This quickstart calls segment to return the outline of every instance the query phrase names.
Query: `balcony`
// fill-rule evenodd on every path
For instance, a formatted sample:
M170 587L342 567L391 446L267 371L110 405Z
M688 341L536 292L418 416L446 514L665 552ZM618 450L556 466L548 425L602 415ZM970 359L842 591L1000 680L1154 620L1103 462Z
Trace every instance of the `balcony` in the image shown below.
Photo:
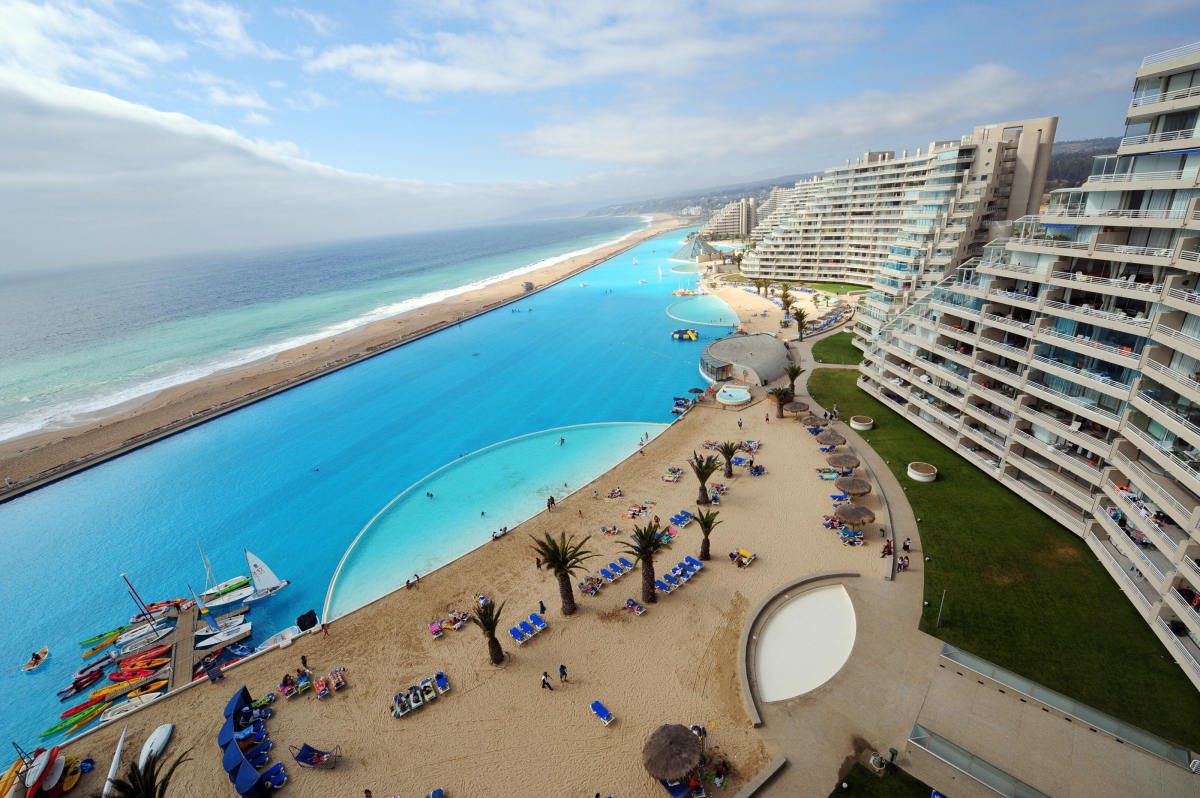
M1031 359L1031 364L1045 372L1051 373L1069 380L1086 389L1096 390L1118 399L1123 399L1127 398L1131 386L1113 379L1102 373L1075 367L1063 362L1040 355L1034 355Z
M1125 513L1128 522L1132 523L1136 528L1151 539L1155 546L1168 553L1168 559L1177 552L1181 543L1186 541L1187 537L1182 530L1176 528L1170 533L1153 519L1153 508L1147 506L1144 500L1123 490L1111 479L1106 479L1103 487L1105 491Z
M1094 501L1087 490L1053 469L1052 463L1038 461L1047 459L1039 456L1035 450L1026 450L1024 455L1009 453L1005 462L1020 469L1027 475L1077 506L1089 511Z
M1165 642L1173 657L1197 687L1200 688L1200 649L1189 638L1181 638L1173 633L1165 618L1160 617L1155 620L1155 628L1159 635Z
M1161 63L1200 53L1200 42L1188 44L1146 56L1141 63L1141 69Z
M1148 374L1152 374L1156 379L1165 380L1167 385L1186 398L1194 402L1200 403L1200 382L1177 371L1157 361L1147 360L1143 367L1143 371Z
M1039 439L1025 430L1013 429L1013 434L1019 443L1029 449L1036 450L1053 462L1072 471L1077 475L1095 485L1099 485L1101 478L1101 471L1095 464L1095 460L1089 461L1065 448L1060 448Z
M1178 405L1167 405L1154 398L1151 392L1143 390L1134 395L1134 404L1151 418L1169 428L1176 434L1200 441L1200 427L1193 423L1192 418L1200 419L1200 410L1193 410L1189 417L1180 412L1188 409L1184 406Z
M1021 498L1038 508L1076 535L1083 536L1085 528L1085 516L1077 509L1071 506L1063 499L1053 496L1045 487L1027 479L1021 480L1004 473L999 479Z
M1138 335L1145 335L1144 331L1149 329L1151 325L1151 320L1146 318L1136 318L1127 314L1101 310L1083 305L1075 305L1054 300L1046 300L1043 304L1044 310L1059 316L1063 316L1071 319L1119 329Z
M1194 510L1200 503L1190 496L1176 497L1173 491L1182 491L1166 474L1156 474L1139 462L1128 457L1120 451L1114 451L1113 460L1125 473L1137 489L1148 496L1160 507L1173 517L1179 527L1186 529L1195 526L1191 523Z
M1020 331L1025 334L1027 334L1033 331L1033 323L1022 321L991 313L982 313L983 320L988 323Z
M1055 345L1088 356L1093 356L1129 368L1134 368L1140 360L1140 354L1133 351L1131 347L1118 347L1092 340L1082 335L1071 335L1048 328L1037 330L1035 337L1039 338L1047 337L1055 339Z
M1110 517L1105 514L1105 507L1097 515L1116 548L1129 558L1159 595L1166 591L1169 585L1164 569L1173 572L1168 562L1150 544L1144 548L1138 543ZM1161 563L1161 565L1150 558L1152 552Z
M975 308L938 299L934 299L930 301L930 306L955 315L964 318L975 320L980 320L980 310ZM1200 302L1199 298L1196 302Z
M994 298L998 301L1008 304L1013 304L1030 309L1037 309L1040 303L1039 297L1035 295L1014 292L1001 289L992 289L988 292L989 298Z
M1185 488L1194 493L1200 492L1200 472L1195 465L1176 454L1169 443L1156 439L1147 432L1132 424L1127 424L1122 432L1141 442L1140 446L1142 450L1172 475L1183 482Z
M1167 102L1172 102L1200 96L1200 86L1192 86L1171 91L1148 94L1141 97L1137 97L1132 100L1129 107L1130 110Z
M1083 396L1073 396L1062 392L1038 382L1031 378L1023 385L1026 391L1037 395L1053 404L1115 429L1119 427L1121 419L1118 415L1102 408L1093 400Z
M1166 170L1162 171L1129 172L1110 174L1090 175L1084 183L1085 190L1091 184L1099 184L1110 185L1114 184L1151 183L1167 184L1180 183L1182 187L1186 187L1196 182L1197 173L1192 170Z
M953 447L955 451L972 461L976 466L981 468L994 476L999 476L1001 467L999 460L996 456L987 451L973 448L960 443Z
M977 265L978 271L982 273L1023 278L1044 274L1035 267L1023 265L1018 263L1008 263L995 260L981 260Z
M1109 542L1103 541L1090 530L1085 537L1086 542L1125 593L1135 604L1144 617L1159 599L1149 590L1143 581L1136 578L1130 569L1134 567L1131 561L1127 558Z
M995 458L1003 456L1005 452L1005 445L1004 441L996 436L989 433L980 428L976 428L964 425L959 431L977 443L981 443L991 451Z
M1093 276L1077 272L1053 271L1050 276L1054 284L1066 287L1078 287L1079 281L1087 284L1081 287L1089 291L1130 297L1152 302L1160 298L1165 284L1159 283L1146 283L1136 282L1131 279L1118 279ZM1169 254L1171 250L1163 250Z
M1028 359L1029 353L1025 348L1016 346L996 340L985 337L981 337L976 343L978 347L1010 359L1023 363Z
M1193 635L1200 636L1200 614L1197 609L1191 605L1175 587L1171 587L1165 595L1167 603L1188 627Z
M1015 390L1011 396L995 389L996 388L986 386L980 382L973 382L969 384L974 394L1010 411L1016 411L1018 400Z
M1080 204L1049 209L1040 216L1048 218L1087 218L1108 219L1171 220L1184 219L1186 214L1185 209L1163 210L1146 210L1120 209L1090 210ZM1126 145L1126 140L1145 137L1129 137L1122 140L1122 146ZM1031 220L1038 220L1035 215Z

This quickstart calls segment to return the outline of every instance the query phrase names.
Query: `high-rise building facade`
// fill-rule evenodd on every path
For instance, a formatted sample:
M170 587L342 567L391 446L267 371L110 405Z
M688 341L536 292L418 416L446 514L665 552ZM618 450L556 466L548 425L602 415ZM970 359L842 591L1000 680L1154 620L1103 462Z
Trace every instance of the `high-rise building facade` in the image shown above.
M752 243L756 244L776 229L798 214L808 199L816 193L821 183L821 176L817 176L795 183L792 188L774 187L769 197L760 207L758 211L759 222L751 234Z
M1011 220L1038 209L1058 119L1048 117L981 126L959 140L932 142L927 151L897 156L891 151L869 152L855 162L826 171L819 185L792 217L768 233L742 261L741 270L748 277L859 283L873 286L864 315L867 323L881 324L910 303L913 294L931 285L963 261L978 252L996 223Z
M1011 237L990 241L981 257L966 262L881 329L863 324L858 344L866 353L859 385L1084 539L1196 686L1200 684L1200 274L1200 43L1147 57L1136 75L1132 100L1125 114L1126 132L1115 155L1095 159L1092 174L1080 188L1055 192L1046 213L1017 220Z
M707 239L740 238L749 236L758 221L756 201L754 197L747 197L729 203L715 213L698 232Z

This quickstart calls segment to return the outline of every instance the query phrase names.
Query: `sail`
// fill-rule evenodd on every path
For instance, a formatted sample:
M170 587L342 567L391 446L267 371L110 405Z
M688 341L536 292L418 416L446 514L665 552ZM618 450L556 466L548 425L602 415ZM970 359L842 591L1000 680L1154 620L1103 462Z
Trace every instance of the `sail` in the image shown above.
M200 597L194 592L189 583L189 588L196 603L201 619L207 622L210 627L215 631L220 631L220 627L213 618L209 609L204 604Z
M256 595L275 591L285 586L288 582L280 580L264 562L247 550L245 552L252 582L254 586Z

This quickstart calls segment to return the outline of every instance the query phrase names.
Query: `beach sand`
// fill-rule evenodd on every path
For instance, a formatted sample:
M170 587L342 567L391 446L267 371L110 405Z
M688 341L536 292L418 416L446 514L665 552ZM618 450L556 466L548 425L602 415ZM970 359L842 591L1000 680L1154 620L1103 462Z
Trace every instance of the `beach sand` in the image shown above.
M683 227L690 222L656 214L651 225L613 244L528 274L520 276L330 338L279 353L275 357L165 390L129 407L114 408L112 413L65 429L51 430L0 442L0 483L10 479L14 486L62 467L124 450L131 439L190 422L192 418L244 400L249 394L262 393L328 370L329 365L352 360L371 350L385 350L400 340L439 325L448 324L492 306L527 295L522 286L527 280L540 290L667 230ZM13 493L0 484L0 499Z
M299 798L336 795L421 796L440 786L451 796L661 796L663 790L642 768L641 746L663 722L705 726L711 751L734 767L728 795L760 771L775 753L749 721L738 684L738 642L749 611L776 587L797 575L846 569L876 580L883 574L873 526L867 531L869 545L849 549L820 524L832 483L816 479L813 469L825 463L809 433L792 419L777 419L774 406L757 388L755 404L732 411L702 403L639 451L637 439L629 441L631 457L545 512L445 567L330 625L329 636L306 635L291 646L237 666L218 684L205 683L130 715L127 751L136 753L150 732L165 721L178 726L169 754L191 749L193 760L179 771L177 796L232 795L216 743L224 705L243 683L256 698L269 691L306 656L315 672L347 667L348 688L322 701L307 693L290 701L276 700L267 728L275 744L272 761L283 761L289 776L287 794ZM674 485L660 480L666 466L682 467L703 441L744 439L764 442L756 458L769 474L752 478L736 467L733 478L713 477L729 486L712 539L712 560L687 584L635 616L621 608L627 597L640 599L640 572L635 569L593 597L577 594L579 612L563 617L553 576L535 568L529 534L591 535L591 573L614 560L634 522L621 516L629 503L654 500L652 512L665 520L682 509L695 510L697 484L690 472ZM504 604L504 630L546 602L548 629L520 647L502 633L507 660L498 668L488 663L485 638L472 624L432 640L426 624L455 608L469 610L476 591ZM443 669L453 688L434 703L395 720L389 711L392 694ZM99 768L80 783L85 793L99 788L123 721L98 730L67 749L95 757ZM343 756L335 771L302 770L289 758L286 747L306 742L327 749L340 744ZM701 536L692 523L655 565L660 574L688 555L698 556ZM719 289L746 315L766 309L773 315L749 322L778 329L779 309L739 289ZM836 780L841 757L808 775L815 795L825 795ZM747 569L734 568L725 554L738 546L758 552L758 560ZM597 698L616 716L607 728L588 709ZM860 500L887 523L877 495ZM621 486L625 500L593 499ZM541 672L550 672L554 692L539 688ZM598 528L619 525L621 535L607 538ZM568 666L569 684L558 683L558 665Z

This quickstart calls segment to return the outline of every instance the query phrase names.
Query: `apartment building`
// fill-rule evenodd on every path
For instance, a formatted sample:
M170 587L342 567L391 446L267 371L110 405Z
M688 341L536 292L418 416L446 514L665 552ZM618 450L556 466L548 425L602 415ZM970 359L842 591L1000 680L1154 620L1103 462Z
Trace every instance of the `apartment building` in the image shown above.
M842 282L873 286L863 316L867 324L881 325L909 304L915 294L927 288L960 263L978 253L996 225L1038 210L1058 118L1047 117L980 126L958 140L934 142L914 155L885 151L869 152L852 163L826 171L818 186L791 217L768 233L744 259L740 268L747 277Z
M711 240L730 238L739 238L748 236L757 224L757 207L755 198L747 197L729 203L715 213L699 231L700 235Z
M817 176L795 183L793 187L773 187L767 200L763 202L758 211L759 222L751 234L751 242L756 244L797 214L807 201L820 188L821 176Z
M1115 155L1096 158L1092 173L1082 187L1055 192L1045 213L1017 219L1011 237L990 241L980 257L964 263L882 329L863 324L858 344L866 353L859 385L1083 539L1193 682L1200 689L1200 271L1200 47L1199 43L1146 57L1136 74L1132 99L1125 113L1126 133Z

